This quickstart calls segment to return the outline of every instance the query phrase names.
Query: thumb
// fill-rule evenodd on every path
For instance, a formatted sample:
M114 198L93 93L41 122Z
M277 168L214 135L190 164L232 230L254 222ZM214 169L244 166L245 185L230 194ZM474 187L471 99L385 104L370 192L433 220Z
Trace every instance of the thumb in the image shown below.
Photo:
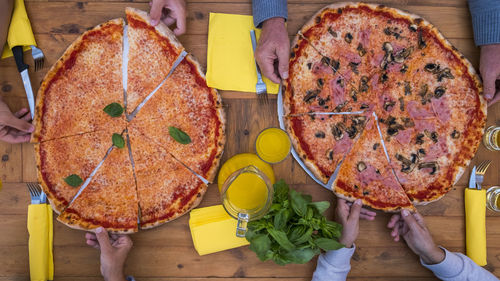
M163 7L163 0L153 0L152 3L150 13L151 21L150 23L154 26L156 26L159 22L161 18Z
M95 233L101 249L101 251L105 251L107 252L111 250L112 248L107 231L104 228L100 227L96 229Z
M488 106L490 106L494 104L499 101L500 101L500 91L498 91L493 98L493 100L492 98L489 102L488 100Z
M348 220L351 221L358 221L362 207L362 203L361 199L357 199L351 207L351 208Z
M401 211L401 214L404 221L411 231L415 231L420 229L421 227L420 221L421 222L423 222L423 218L417 212L415 215L411 215L409 211L405 209Z
M278 62L278 70L281 78L283 79L287 79L289 74L288 72L289 68L289 52L286 47L278 47L276 51L277 52Z
M483 78L484 96L486 100L490 100L494 97L496 89L496 85L495 85L497 77L497 73L493 71L486 71L482 76Z
M27 132L33 132L34 130L34 126L25 120L19 119L12 115L9 115L3 123L4 125L20 130L18 131Z

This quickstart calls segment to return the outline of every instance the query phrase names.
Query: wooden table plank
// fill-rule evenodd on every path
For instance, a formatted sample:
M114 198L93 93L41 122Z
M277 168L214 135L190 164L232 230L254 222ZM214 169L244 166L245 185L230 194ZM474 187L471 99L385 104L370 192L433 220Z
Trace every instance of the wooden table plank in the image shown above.
M120 17L124 17L124 9L128 6L149 10L149 5L145 3L97 2L88 2L83 4L62 2L31 2L26 5L28 13L33 24L35 34L47 33L58 34L79 34L109 19ZM425 18L437 26L447 38L473 38L469 11L467 7L418 6L395 5ZM187 35L197 35L208 34L208 13L213 12L251 15L251 3L190 3L186 6L188 11L187 22ZM299 28L317 12L325 4L306 3L302 4L288 4L288 11L289 15L288 26L289 34L295 34ZM40 14L40 10L45 11Z
M467 0L380 0L376 3L394 6L399 4L399 5L440 6L465 7L467 4ZM84 2L77 0L27 0L25 2ZM251 3L251 0L218 0L217 3ZM211 3L215 0L186 0L185 3L203 3L207 2ZM309 3L321 3L327 5L332 3L332 0L314 0ZM290 4L303 3L303 1L297 0L288 0L287 2ZM135 2L140 3L149 2L149 0L130 0L127 2ZM103 1L103 0L86 0L85 2L92 2ZM116 0L104 0L109 2L116 2Z
M270 262L263 263L246 247L200 257L193 248L187 224L188 215L158 228L131 235L135 245L127 264L126 272L134 275L140 280L173 280L177 281L202 280L247 280L309 280L316 264L315 260L305 265L278 266ZM26 280L28 275L28 258L26 220L26 212L29 199L24 181L36 181L36 171L33 158L33 148L32 144L12 145L0 143L0 156L8 155L8 160L1 162L0 178L5 182L0 195L0 220L3 226L0 236L0 280ZM146 0L127 2L114 0L110 2L69 0L65 1L27 0L27 6L37 40L47 56L46 68L37 73L30 73L35 92L48 68L82 32L100 23L115 17L124 17L124 7L131 6L149 10ZM358 247L352 261L352 270L348 280L436 280L429 271L421 267L416 256L402 243L393 242L385 225L391 215L379 213L375 222L362 221L360 235L356 243ZM222 162L235 154L245 152L255 152L254 143L257 134L266 127L278 125L275 106L276 98L272 96L267 106L260 106L255 98L255 94L221 91L228 121L227 130L228 140ZM472 40L472 30L466 0L383 0L378 2L396 6L421 15L435 24L477 68L479 53ZM73 230L54 220L54 249L57 280L100 280L98 252L86 246L82 231ZM417 208L423 214L436 242L455 251L464 251L464 213L463 190L468 181L469 168L457 184L442 200ZM208 12L251 14L251 0L194 0L188 1L188 33L180 37L181 42L206 66ZM285 178L294 189L311 194L315 200L335 201L332 192L318 186L302 169L293 158L289 158L273 167L278 178ZM0 92L13 111L28 106L19 76L12 58L0 61ZM318 10L332 1L328 0L314 0L308 1L290 0L288 30L290 38ZM500 267L500 227L497 222L500 214L487 211L488 270L493 271ZM500 183L500 156L488 151L481 145L472 165L483 159L492 159L493 163L485 178L485 186ZM200 206L220 204L217 188L214 183L209 189ZM489 109L488 124L500 124L500 103ZM333 206L326 213L330 219L333 215ZM26 61L33 66L30 56L26 56Z

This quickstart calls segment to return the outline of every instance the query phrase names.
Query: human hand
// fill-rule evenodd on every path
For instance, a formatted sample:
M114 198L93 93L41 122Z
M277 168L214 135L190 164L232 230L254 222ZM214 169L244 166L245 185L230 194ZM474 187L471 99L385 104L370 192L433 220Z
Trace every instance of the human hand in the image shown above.
M425 224L423 217L417 212L412 214L407 210L402 210L400 214L396 214L392 216L387 226L388 228L392 229L391 234L395 241L399 241L401 236L402 236L411 250L416 254L421 257L426 264L437 264L444 260L445 256L445 252L435 244L429 231Z
M86 233L85 238L88 245L100 250L101 273L106 281L124 281L125 279L123 272L124 265L128 254L133 245L132 241L128 235L124 235L112 234L108 236L107 232L104 228L100 227L93 233Z
M488 103L489 107L500 100L500 59L500 44L481 45L480 58L480 72L483 80L484 90L484 96Z
M359 233L359 218L367 220L374 220L376 213L368 210L362 207L362 203L361 199L357 199L354 203L348 202L344 199L338 198L337 200L336 213L336 221L343 226L341 237L339 238L339 242L343 244L348 248L351 248Z
M288 71L290 47L290 43L285 25L285 19L278 17L265 20L262 25L262 30L255 55L255 58L263 75L270 79L273 83L280 83L280 79L288 79ZM275 72L275 60L278 60L278 73Z
M184 0L153 0L149 3L151 7L150 11L151 23L154 27L162 20L167 26L171 26L172 24L176 23L176 27L173 31L175 35L183 35L186 31L186 5Z
M31 139L31 134L34 130L34 126L29 123L31 116L28 109L24 108L13 114L5 103L0 99L0 140L10 143L18 143L27 142Z

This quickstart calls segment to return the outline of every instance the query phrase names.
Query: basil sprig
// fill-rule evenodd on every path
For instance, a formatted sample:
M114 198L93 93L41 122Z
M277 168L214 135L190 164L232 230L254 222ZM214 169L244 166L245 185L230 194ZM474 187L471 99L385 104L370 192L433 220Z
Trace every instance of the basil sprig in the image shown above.
M173 138L178 142L182 144L187 144L191 143L191 139L188 134L187 134L180 129L172 126L169 126L168 128L170 136Z
M81 185L83 182L84 181L80 178L81 177L75 174L72 174L64 179L65 182L69 185L73 187L77 187Z
M112 117L118 117L122 115L124 111L124 108L118 103L114 102L106 106L103 110L106 113Z
M321 250L335 250L344 247L338 240L341 234L342 226L335 222L327 220L322 214L330 205L328 201L316 202L312 202L312 197L309 195L304 195L290 189L282 179L274 184L274 191L273 202L269 212L261 219L249 222L246 238L250 243L249 248L256 253L258 257L261 261L272 260L277 264L284 265L291 263L301 264L309 262L314 256L320 254Z
M112 136L112 141L113 145L119 148L123 148L125 144L124 138L120 134L116 133L115 132Z

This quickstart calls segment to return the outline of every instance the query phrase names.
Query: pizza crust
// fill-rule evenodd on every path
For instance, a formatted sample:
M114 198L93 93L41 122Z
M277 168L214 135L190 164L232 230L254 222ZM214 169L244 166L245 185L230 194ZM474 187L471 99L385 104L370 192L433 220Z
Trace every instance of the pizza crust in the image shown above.
M292 128L290 119L287 115L283 120L285 125L285 129L288 133L291 140L293 146L298 155L301 160L306 166L314 175L318 179L325 184L328 182L330 175L327 176L322 173L319 168L314 161L308 158L306 152L301 148L300 141Z
M187 213L194 208L196 208L201 202L205 193L206 193L208 186L202 183L202 187L194 198L191 198L190 202L187 203L184 208L180 209L175 215L167 219L162 220L158 220L154 222L148 223L141 223L140 226L141 229L150 229L158 226L165 223L170 222L177 219L181 217Z
M174 34L168 27L168 26L161 21L160 21L158 25L154 27L156 31L170 42L175 48L183 50L184 48L182 45L178 40ZM129 7L127 7L125 11L127 15L128 14L135 16L134 17L138 18L142 21L149 23L152 21L148 13L144 11L135 8Z
M220 122L218 133L219 139L218 137L216 148L217 151L213 161L209 170L206 175L208 181L212 183L214 181L223 154L226 141L225 128L226 124L225 113L224 108L220 107L216 108L217 116Z
M102 226L100 225L94 224L83 219L79 215L72 213L67 213L65 212L60 215L57 218L58 221L73 229L81 230L86 231L92 231ZM122 228L106 227L106 230L111 233L120 234L131 234L138 231L136 227L136 229Z

